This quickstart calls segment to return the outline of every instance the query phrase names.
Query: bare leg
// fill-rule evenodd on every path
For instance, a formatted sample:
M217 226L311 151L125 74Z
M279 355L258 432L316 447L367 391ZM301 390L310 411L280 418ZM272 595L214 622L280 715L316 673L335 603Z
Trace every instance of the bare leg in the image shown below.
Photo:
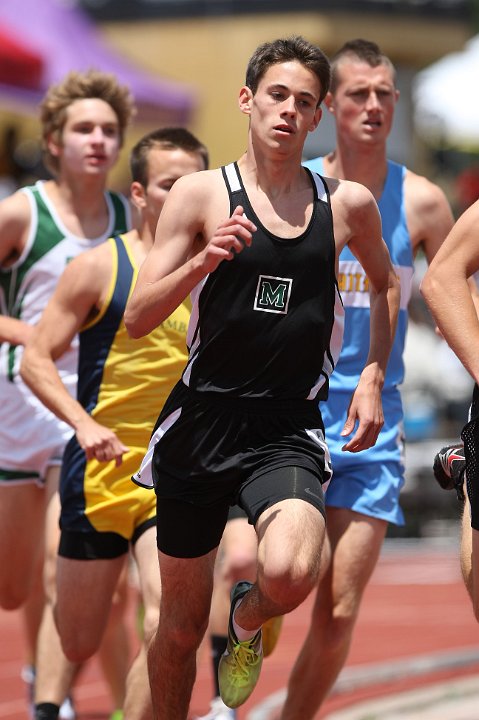
M103 674L110 689L114 709L120 709L124 707L127 676L131 661L131 655L130 642L125 622L125 615L128 603L128 562L126 562L121 573L112 601L110 613L99 651L99 658Z
M138 654L134 661L128 674L125 704L125 718L135 720L151 720L153 713L147 663L147 649L158 627L160 599L160 576L156 549L155 534L155 528L150 528L140 536L135 545L134 554L138 567L140 586L144 609L143 632L143 640Z
M88 659L99 649L108 620L111 602L125 559L125 555L112 559L90 560L74 560L62 557L58 557L57 588L57 600L55 608L55 618L65 655L72 663L80 663ZM71 592L71 587L75 587L75 593Z
M26 602L22 607L27 651L26 659L26 664L34 667L36 654L37 639L42 619L45 601L45 597L43 583L43 552L38 561L38 566L35 571L35 575L31 592Z
M219 636L227 634L230 605L230 592L232 585L241 580L247 580L254 582L256 575L257 540L255 531L246 518L235 518L227 522L219 549L215 570L214 585L212 599L209 630L210 634Z
M472 531L470 517L470 506L468 498L466 497L462 519L461 546L460 563L461 561L461 569L465 585L472 602L474 595L473 587L474 589L472 570Z
M38 647L36 665L35 698L35 704L48 702L60 706L68 694L77 670L77 665L70 662L65 658L53 617L52 605L47 602L38 639Z
M0 606L6 610L16 609L26 602L31 593L35 571L43 555L44 522L46 502L46 491L32 483L13 486L0 485ZM21 528L19 528L19 512L21 512Z
M460 557L462 574L466 588L471 599L475 617L479 622L479 532L471 527L470 510L470 504L466 493L466 498L462 521L461 546L461 553Z
M213 575L216 549L201 557L192 559L181 559L168 556L160 552L159 556L161 580L161 597L159 627L150 644L148 655L149 673L155 720L186 720L193 686L196 674L196 653L207 627L213 584Z
M262 513L256 525L258 536L258 556L257 581L251 586L245 585L238 588L239 594L233 596L233 601L241 597L232 609L232 619L227 651L221 659L219 667L219 680L221 696L225 704L232 708L237 707L245 702L253 690L259 678L263 654L261 650L261 636L257 633L269 619L286 614L301 604L317 583L320 570L320 560L325 534L325 521L319 510L312 505L300 499L288 499L279 502Z
M302 603L316 584L319 576L321 552L325 534L325 522L319 511L307 502L297 499L289 499L280 502L269 508L260 516L256 529L258 537L258 552L257 581L246 595L235 613L235 621L246 630L254 630L262 625L269 618L288 613Z
M58 492L58 487L60 468L54 467L49 470L47 481L47 503L45 533L44 585L46 598L42 620L38 637L36 663L35 702L40 703L49 702L60 706L70 690L77 667L66 659L63 653L53 615L53 611L56 595L56 561L59 536L59 528L60 502Z
M219 548L215 566L214 583L207 640L209 640L214 689L213 694L213 702L217 703L220 694L218 676L219 662L227 647L231 589L236 582L243 580L254 582L256 575L257 541L255 530L246 517L238 517L227 521ZM204 642L197 655L198 662L202 654Z
M28 705L32 711L34 700L35 676L35 667L37 651L37 642L45 605L45 597L43 583L43 552L39 559L38 566L35 571L35 576L29 597L26 602L22 607L23 622L25 635L26 647L25 661L22 670L22 678L27 686L27 693Z
M386 522L361 515L349 510L329 507L327 511L328 533L331 545L332 559L327 571L319 584L309 632L294 666L290 677L286 702L281 715L282 720L308 720L312 719L331 689L345 662L349 651L352 635L364 590L376 564L387 526Z

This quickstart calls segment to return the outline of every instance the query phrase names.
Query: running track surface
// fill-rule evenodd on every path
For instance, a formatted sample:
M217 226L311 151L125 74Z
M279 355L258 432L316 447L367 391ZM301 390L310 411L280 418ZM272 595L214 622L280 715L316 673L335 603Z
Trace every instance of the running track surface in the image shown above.
M327 718L330 713L365 698L377 696L451 677L479 672L479 627L475 621L460 575L458 560L458 538L440 542L434 541L408 543L388 540L365 596L345 673L372 665L383 670L389 666L407 668L410 660L412 671L379 682L373 672L367 685L346 692L333 694L316 718ZM258 708L264 707L284 689L291 668L307 629L313 598L311 595L302 606L286 617L276 650L264 663L259 683L252 696L238 712L238 720L251 720L258 715ZM25 699L25 686L19 677L25 653L20 613L0 611L0 720L24 720L28 717ZM79 720L105 720L112 709L104 680L94 657L82 673L74 692ZM200 661L191 707L192 717L207 712L212 687L211 674L208 652L204 652ZM424 657L434 660L448 654L473 656L478 650L478 660L462 667L446 667L418 673L414 671L413 658ZM136 643L134 602L131 598L127 617L133 644Z

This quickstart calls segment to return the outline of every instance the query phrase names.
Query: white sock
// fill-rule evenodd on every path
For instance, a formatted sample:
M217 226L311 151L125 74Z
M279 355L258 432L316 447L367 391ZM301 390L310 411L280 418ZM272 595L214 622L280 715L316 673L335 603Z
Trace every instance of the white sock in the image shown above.
M260 629L260 627L254 630L246 630L236 623L235 619L235 615L236 611L243 600L244 596L238 600L235 606L233 613L232 622L234 631L237 638L240 642L252 639L257 633Z

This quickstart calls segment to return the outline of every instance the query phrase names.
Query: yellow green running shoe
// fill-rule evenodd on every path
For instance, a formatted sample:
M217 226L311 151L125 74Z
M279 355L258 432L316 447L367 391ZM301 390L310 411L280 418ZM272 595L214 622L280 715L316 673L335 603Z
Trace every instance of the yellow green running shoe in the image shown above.
M243 704L252 693L258 680L262 664L263 656L261 630L250 640L238 641L233 628L233 612L238 600L244 596L252 586L250 582L242 581L234 585L231 594L231 606L228 631L228 639L226 651L222 656L219 664L218 675L220 694L223 701L229 708L235 708Z

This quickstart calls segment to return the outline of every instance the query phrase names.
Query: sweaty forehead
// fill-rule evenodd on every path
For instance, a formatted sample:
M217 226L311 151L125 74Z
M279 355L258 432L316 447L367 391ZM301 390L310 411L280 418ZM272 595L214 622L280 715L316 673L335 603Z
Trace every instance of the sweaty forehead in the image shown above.
M336 82L337 86L346 84L350 85L353 84L357 85L375 83L381 83L390 85L394 85L394 80L392 68L384 63L373 67L364 61L352 59L346 57L339 62L336 69Z
M260 81L259 85L269 86L276 85L287 88L295 92L303 92L319 98L320 92L320 81L316 74L296 60L272 64L265 72Z

